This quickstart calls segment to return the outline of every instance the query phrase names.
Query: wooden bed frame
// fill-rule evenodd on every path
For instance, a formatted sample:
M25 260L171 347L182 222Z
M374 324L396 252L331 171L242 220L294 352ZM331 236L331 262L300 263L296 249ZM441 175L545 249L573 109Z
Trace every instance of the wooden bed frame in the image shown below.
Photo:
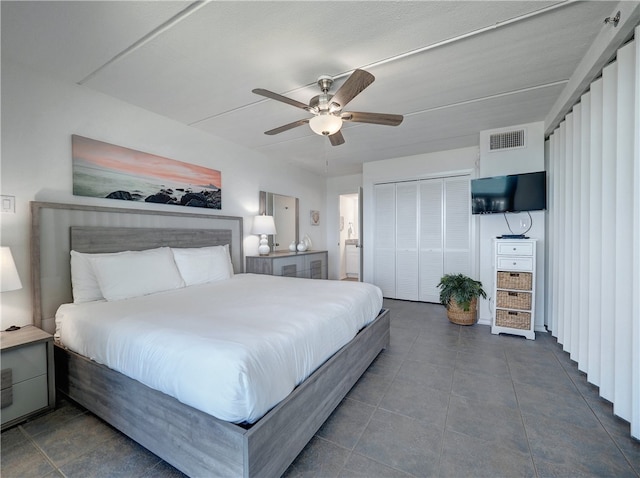
M186 405L165 394L59 346L55 350L56 381L57 389L189 476L212 476L277 477L284 472L377 356L389 343L389 310L382 310L376 319L322 365L286 398L251 426L242 426L223 421ZM242 271L242 263L238 264L238 250L242 259L242 218L201 214L163 213L152 211L43 203L32 203L32 273L34 288L34 313L38 314L36 325L47 316L42 304L48 301L49 310L57 300L45 299L48 290L42 285L53 282L50 277L43 281L42 272L45 263L52 264L51 256L64 257L67 264L70 247L81 252L112 252L169 245L175 247L195 247L230 243L235 271ZM52 239L44 223L59 231L53 235L71 235L69 246L44 252L44 242ZM85 227L85 224L114 223L114 218L128 214L136 215L134 231L129 227ZM193 219L186 228L173 226L175 216L180 216L179 222L184 222L184 216ZM199 227L209 222L216 225L214 230ZM59 287L53 286L53 296L60 296ZM164 218L169 227L157 228ZM63 220L54 219L57 211L64 216ZM227 221L231 226L228 230L220 225ZM148 227L145 222L148 215L153 216ZM42 220L42 212L46 210L47 220Z

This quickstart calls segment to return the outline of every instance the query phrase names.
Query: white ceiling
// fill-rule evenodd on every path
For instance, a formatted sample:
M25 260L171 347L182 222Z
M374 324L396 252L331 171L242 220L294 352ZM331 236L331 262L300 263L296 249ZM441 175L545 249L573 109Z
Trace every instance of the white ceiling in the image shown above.
M485 1L266 2L75 1L65 2L2 1L2 55L33 68L120 99L271 156L289 161L328 177L361 172L363 162L477 145L482 130L544 120L580 61L603 27L603 19L615 13L617 2ZM345 110L403 114L406 120L398 127L351 123L342 127L346 143L332 148L328 140L315 134L305 125L272 137L262 132L311 115L302 110L252 94L251 89L262 87L305 103L319 92L315 79L322 74L335 76L334 92L355 68L367 69L377 80L351 102Z

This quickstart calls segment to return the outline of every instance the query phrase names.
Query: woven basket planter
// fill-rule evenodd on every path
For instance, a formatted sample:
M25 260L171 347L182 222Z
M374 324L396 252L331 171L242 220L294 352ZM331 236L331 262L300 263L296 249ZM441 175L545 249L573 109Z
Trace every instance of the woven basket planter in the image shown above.
M447 308L447 314L449 321L457 325L475 325L477 318L477 300L475 297L470 304L469 311L464 311L452 297Z

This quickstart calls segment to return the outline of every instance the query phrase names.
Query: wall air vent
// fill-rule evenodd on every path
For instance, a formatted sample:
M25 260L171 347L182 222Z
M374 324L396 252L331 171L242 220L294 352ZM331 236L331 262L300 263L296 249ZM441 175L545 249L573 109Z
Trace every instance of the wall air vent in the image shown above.
M515 130L491 134L489 138L489 152L507 150L512 149L523 148L526 146L525 141L525 129L518 129L520 130Z

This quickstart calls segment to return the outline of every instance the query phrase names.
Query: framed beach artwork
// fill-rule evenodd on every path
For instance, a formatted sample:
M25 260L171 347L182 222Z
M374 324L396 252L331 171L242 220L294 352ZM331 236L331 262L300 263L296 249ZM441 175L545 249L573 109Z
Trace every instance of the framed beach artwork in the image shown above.
M220 171L122 147L72 134L73 182L73 195L196 207L215 209L221 210L221 175Z

